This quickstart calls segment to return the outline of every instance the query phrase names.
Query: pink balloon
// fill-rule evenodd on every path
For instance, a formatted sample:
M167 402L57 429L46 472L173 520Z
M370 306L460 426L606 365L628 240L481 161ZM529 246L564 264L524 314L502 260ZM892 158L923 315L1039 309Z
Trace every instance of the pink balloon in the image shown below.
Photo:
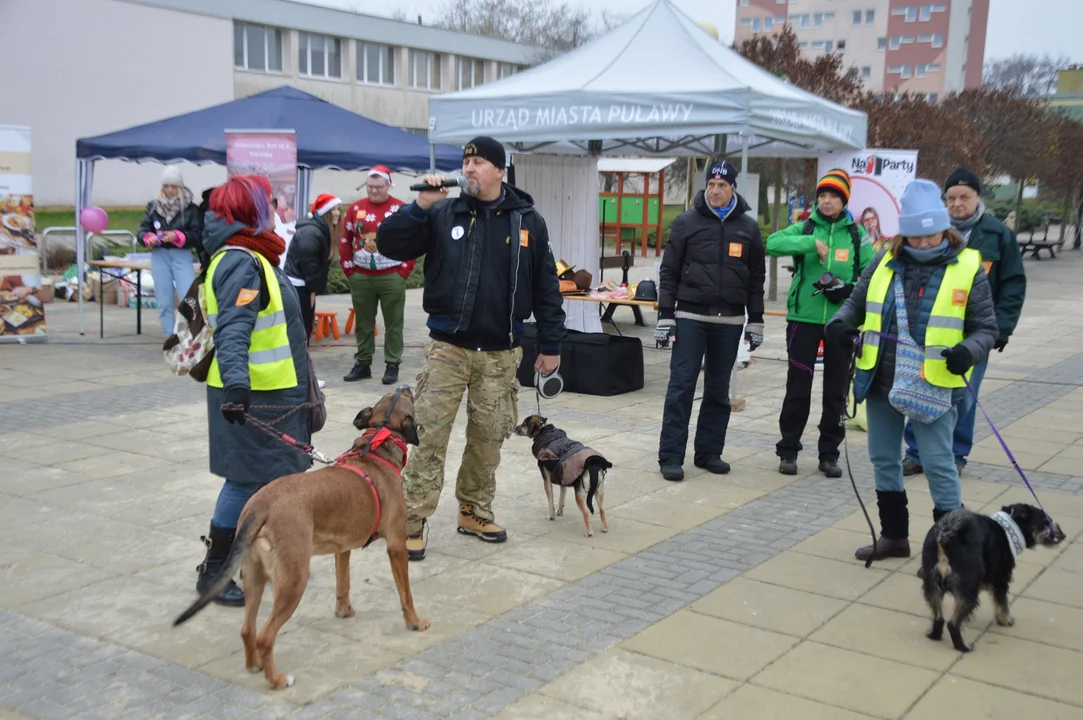
M109 225L109 218L106 212L99 207L92 206L83 209L80 215L80 222L84 229L92 233L100 233L107 229Z

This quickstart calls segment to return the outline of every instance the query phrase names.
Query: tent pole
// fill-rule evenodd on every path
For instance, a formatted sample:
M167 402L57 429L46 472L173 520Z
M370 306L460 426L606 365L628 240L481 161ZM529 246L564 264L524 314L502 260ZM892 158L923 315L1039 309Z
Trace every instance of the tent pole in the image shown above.
M85 207L84 197L88 197L89 193L84 194L85 175L84 161L76 159L75 186L75 206L77 287L79 323L79 335L85 335L83 296L82 288L84 280L83 270L85 261L85 230L82 226L80 219L82 211Z
M747 178L748 168L749 137L743 133L741 135L741 176Z
M429 168L430 173L436 173L435 160L435 145L430 143L429 152L430 170Z

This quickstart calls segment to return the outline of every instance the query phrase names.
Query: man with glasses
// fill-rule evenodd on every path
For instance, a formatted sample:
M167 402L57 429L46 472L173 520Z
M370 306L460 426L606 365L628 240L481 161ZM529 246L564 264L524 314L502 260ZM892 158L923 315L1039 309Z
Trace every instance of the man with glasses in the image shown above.
M349 284L355 313L357 349L353 368L342 380L351 382L372 378L371 365L375 349L375 328L377 305L381 307L385 326L384 357L386 368L382 381L384 385L396 384L402 358L404 314L406 282L417 260L404 262L388 259L376 250L375 235L380 224L404 205L403 201L390 196L391 170L384 166L374 166L368 173L366 185L367 197L356 201L347 211L339 250L341 265Z

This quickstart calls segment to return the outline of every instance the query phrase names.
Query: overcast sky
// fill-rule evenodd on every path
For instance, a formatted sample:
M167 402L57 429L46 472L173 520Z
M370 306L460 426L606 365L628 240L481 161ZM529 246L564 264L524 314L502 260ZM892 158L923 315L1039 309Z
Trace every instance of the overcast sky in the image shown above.
M1083 62L1083 50L1080 46L1079 37L1083 22L1083 3L1079 0L991 0L986 50L986 59L1003 57L1017 53L1066 55L1076 62ZM695 20L706 20L715 24L723 41L729 43L733 38L736 0L675 0L678 6ZM384 0L301 0L306 2L376 14L387 15L392 4ZM649 0L579 0L579 4L596 11L604 9L619 13L636 11L649 4ZM425 21L436 16L443 0L399 0L394 6L401 7L411 19L420 13ZM571 4L577 4L577 0L570 0Z

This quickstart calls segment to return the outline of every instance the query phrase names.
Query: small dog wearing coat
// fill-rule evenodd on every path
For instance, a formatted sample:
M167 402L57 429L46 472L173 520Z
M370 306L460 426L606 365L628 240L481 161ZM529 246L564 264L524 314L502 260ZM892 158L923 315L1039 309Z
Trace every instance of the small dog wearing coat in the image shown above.
M514 434L533 439L532 453L537 460L548 504L548 520L554 520L555 515L563 515L566 490L571 485L574 489L576 502L583 515L587 537L591 537L593 533L590 515L594 513L593 500L597 497L602 532L609 532L604 505L604 481L607 470L614 466L598 452L569 438L565 432L547 423L547 419L539 415L530 415L515 429ZM560 486L559 506L555 509L552 489L553 482ZM589 473L589 484L585 480Z
M935 641L941 640L945 621L941 604L946 593L952 593L955 602L954 615L947 625L954 648L963 653L973 650L973 644L968 645L962 640L961 627L978 607L980 590L987 590L993 598L996 623L1002 626L1012 626L1014 622L1008 607L1008 591L1017 557L1025 549L1040 545L1054 547L1065 539L1065 533L1039 508L1024 504L1013 504L990 516L978 515L963 507L947 514L932 526L925 538L922 553L923 585L924 595L933 615L933 624L926 636Z

